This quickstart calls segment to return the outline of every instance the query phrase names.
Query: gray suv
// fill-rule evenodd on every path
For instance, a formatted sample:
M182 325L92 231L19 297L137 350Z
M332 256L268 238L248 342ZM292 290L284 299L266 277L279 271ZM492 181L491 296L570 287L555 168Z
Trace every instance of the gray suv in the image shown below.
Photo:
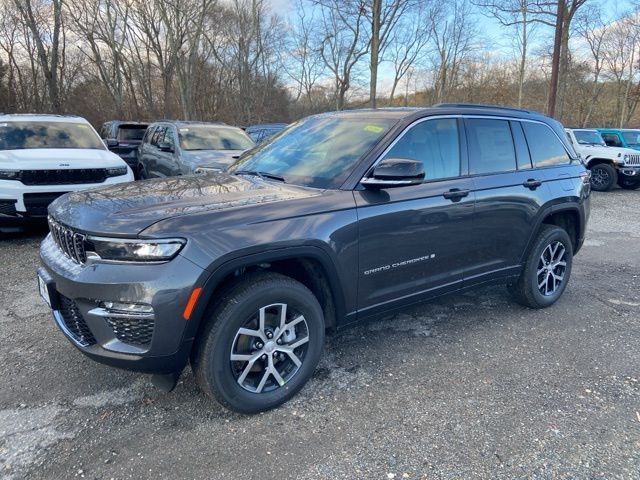
M154 382L169 391L190 360L199 386L229 408L246 414L276 407L296 394L312 376L323 350L325 330L339 328L443 295L493 283L505 283L518 302L531 308L549 307L560 298L570 279L573 257L583 244L589 210L590 176L556 120L523 110L468 105L442 105L434 108L359 110L323 114L301 120L273 140L256 147L223 172L167 178L63 195L49 207L51 233L41 245L40 291L64 335L84 354L105 364L154 374Z
M220 171L227 167L245 151L252 148L255 144L248 135L239 128L219 123L210 123L179 121L161 121L150 125L139 148L138 157L140 164L139 175L141 179L174 176L211 171Z

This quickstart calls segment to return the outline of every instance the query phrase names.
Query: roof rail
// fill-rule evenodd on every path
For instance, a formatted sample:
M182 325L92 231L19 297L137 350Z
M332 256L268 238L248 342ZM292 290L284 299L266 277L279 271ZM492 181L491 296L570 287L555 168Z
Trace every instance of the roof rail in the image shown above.
M486 104L460 103L439 103L432 106L435 108L488 108L500 110L505 110L518 112L523 113L535 113L528 110L512 107L508 107Z

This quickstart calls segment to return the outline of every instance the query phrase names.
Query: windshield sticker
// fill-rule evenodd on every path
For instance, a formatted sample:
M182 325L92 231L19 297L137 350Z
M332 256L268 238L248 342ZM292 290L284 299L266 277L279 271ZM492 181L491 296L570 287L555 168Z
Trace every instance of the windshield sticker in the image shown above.
M383 131L383 127L378 126L374 125L368 125L363 129L366 131L374 133L379 133Z
M180 127L179 132L189 132L189 128L181 128Z

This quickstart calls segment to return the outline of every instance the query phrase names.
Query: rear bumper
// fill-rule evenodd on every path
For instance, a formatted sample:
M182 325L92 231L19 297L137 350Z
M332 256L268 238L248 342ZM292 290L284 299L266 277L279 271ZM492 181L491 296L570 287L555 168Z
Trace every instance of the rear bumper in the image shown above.
M180 255L168 263L152 265L98 264L83 266L64 256L48 235L42 244L40 252L42 264L37 273L45 282L50 293L52 311L55 323L67 339L84 354L96 361L112 366L140 372L165 374L181 371L187 363L197 326L183 318L182 313L192 290L202 279L204 271ZM153 312L142 315L131 314L123 315L112 310L105 310L105 302L120 302L145 305L151 307Z

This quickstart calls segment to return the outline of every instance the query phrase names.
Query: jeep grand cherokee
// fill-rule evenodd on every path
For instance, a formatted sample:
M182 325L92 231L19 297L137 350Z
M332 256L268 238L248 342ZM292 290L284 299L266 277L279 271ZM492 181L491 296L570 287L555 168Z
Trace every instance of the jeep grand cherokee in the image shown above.
M556 121L538 114L519 110L468 105L444 105L422 109L357 110L323 114L301 120L287 132L245 154L225 172L146 181L66 195L49 208L51 232L41 245L40 291L53 310L55 321L66 337L87 356L106 364L154 374L154 382L170 390L190 359L199 386L228 408L241 412L256 412L276 407L296 394L311 376L321 356L326 328L337 328L430 298L488 283L505 283L520 303L532 308L550 307L561 296L569 281L573 257L582 245L589 212L590 187L587 172Z

